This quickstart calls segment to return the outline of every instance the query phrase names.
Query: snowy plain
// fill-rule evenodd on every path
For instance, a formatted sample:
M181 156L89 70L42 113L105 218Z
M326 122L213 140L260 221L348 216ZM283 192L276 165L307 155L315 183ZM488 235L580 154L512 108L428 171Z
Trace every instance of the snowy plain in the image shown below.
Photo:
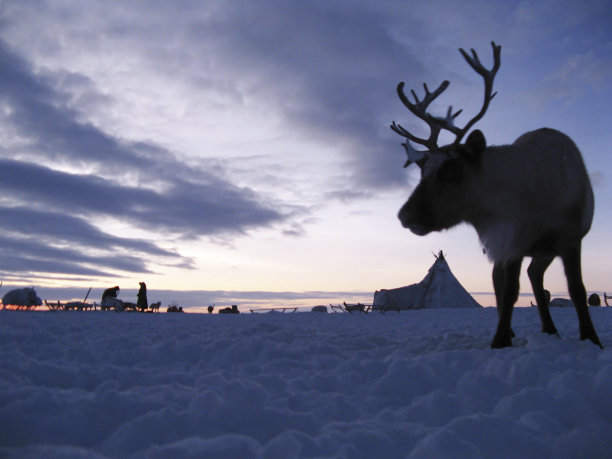
M494 308L418 310L383 314L324 314L320 313L219 315L195 314L152 314L97 312L36 312L0 311L0 457L31 458L260 458L325 457L370 458L608 458L612 457L612 308L589 308L605 350L579 340L575 310L557 308L551 311L562 338L542 335L536 308L516 308L513 316L514 347L500 350L489 349L498 316Z

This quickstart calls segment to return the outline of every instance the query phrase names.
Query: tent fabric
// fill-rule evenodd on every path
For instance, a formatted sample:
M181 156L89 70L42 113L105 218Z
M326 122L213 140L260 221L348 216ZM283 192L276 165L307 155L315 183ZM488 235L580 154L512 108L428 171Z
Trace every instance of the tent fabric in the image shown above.
M419 283L395 289L384 289L375 292L373 305L375 309L395 309L399 310L408 309L460 308L468 308L481 307L459 282L453 274L441 250L424 279Z

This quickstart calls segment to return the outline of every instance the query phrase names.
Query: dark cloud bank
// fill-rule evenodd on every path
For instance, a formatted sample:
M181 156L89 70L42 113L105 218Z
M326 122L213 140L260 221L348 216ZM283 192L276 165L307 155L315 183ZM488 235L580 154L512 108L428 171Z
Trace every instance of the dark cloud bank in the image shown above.
M119 237L104 231L104 221L119 220L134 227L176 238L191 238L243 233L251 228L271 225L286 219L282 211L251 190L238 187L203 168L195 168L178 161L173 154L155 145L123 141L79 119L78 114L68 107L68 95L54 89L52 76L36 74L31 65L0 42L0 125L10 145L0 145L0 275L5 279L34 278L57 274L68 276L116 276L118 271L137 273L150 272L149 262L190 268L193 261L171 249L163 248L154 242L132 237Z

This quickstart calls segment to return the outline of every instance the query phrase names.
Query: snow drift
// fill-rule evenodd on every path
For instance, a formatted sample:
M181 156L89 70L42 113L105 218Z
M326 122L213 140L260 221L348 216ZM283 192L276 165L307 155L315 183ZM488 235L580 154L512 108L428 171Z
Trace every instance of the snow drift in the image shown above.
M292 457L411 458L435 457L504 458L609 458L612 442L612 308L592 308L591 312L606 350L579 340L574 310L559 307L551 311L562 339L541 334L537 308L515 308L514 315L515 347L496 351L488 347L498 316L494 308L407 311L400 314L321 314L317 313L216 315L200 314L121 314L97 312L34 312L0 311L0 458L165 458L169 457L262 458Z

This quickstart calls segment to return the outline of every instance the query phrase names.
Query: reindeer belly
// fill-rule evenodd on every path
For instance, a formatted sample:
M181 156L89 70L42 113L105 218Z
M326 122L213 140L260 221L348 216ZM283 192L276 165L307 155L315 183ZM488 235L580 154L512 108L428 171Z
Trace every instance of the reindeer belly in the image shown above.
M555 256L561 254L564 250L572 241L577 239L574 237L569 237L565 231L557 231L553 230L539 235L539 237L531 242L526 251L525 255L533 257L546 256Z
M482 187L479 193L473 192L473 196L481 196L475 218L471 220L490 259L503 262L529 256L558 255L579 242L589 230L593 214L593 196L587 175L577 150L563 154L557 150L530 148L527 144L520 150L501 148L492 149L491 153L483 163L483 180L478 185ZM525 164L531 164L531 169L525 169ZM542 160L534 165L534 158ZM551 134L545 130L544 134Z
M551 207L538 213L531 213L531 218L526 218L526 213L522 214L520 219L515 215L505 215L501 218L490 221L476 228L481 242L489 258L496 262L504 262L521 258L527 256L533 257L542 256L554 256L559 255L580 240L588 231L590 224L585 226L586 219L584 206L574 206L564 209Z

